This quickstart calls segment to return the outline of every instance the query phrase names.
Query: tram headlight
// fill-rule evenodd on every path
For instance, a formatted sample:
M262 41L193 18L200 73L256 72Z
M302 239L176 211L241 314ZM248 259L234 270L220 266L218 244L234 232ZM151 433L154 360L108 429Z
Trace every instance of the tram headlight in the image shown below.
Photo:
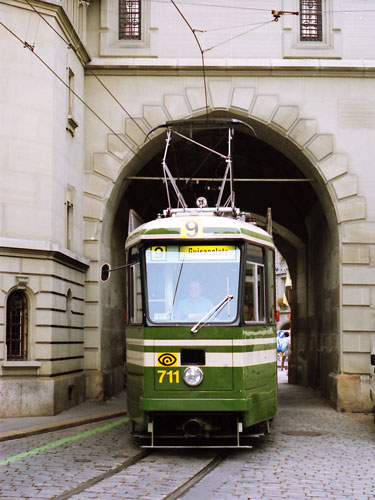
M185 370L183 374L183 378L185 383L190 386L197 386L202 382L203 378L203 373L201 369L199 367L195 366L190 366L185 369Z

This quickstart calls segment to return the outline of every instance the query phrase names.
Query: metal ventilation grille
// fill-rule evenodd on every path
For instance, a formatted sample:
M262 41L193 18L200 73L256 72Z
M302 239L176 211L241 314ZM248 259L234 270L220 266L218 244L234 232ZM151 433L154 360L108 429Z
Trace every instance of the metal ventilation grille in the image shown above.
M321 0L300 0L300 41L313 41L319 42L323 40L322 23L322 4Z

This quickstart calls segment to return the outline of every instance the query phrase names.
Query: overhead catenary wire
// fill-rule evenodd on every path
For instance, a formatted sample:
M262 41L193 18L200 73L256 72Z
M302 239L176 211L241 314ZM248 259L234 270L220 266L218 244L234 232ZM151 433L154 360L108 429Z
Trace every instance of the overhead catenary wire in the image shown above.
M6 25L0 21L0 25L19 41L24 47L29 49L36 58L68 89L94 116L132 152L136 156L140 155L135 151L124 141L120 135L113 130L111 126L106 123L95 110L82 99L54 70L43 58L39 56L35 50L34 46L23 40L14 32Z
M208 116L208 96L206 79L204 53L230 41L246 34L273 21L277 21L281 14L299 14L295 12L281 11L272 11L274 19L265 22L249 24L246 26L255 26L255 27L233 36L210 47L203 49L199 40L195 33L198 32L206 32L211 30L203 30L193 29L191 25L173 0L171 0L174 5L189 27L195 38L201 53L203 75L204 81L204 88L206 109L206 113ZM78 51L78 46L74 45L63 37L47 19L35 7L29 0L25 0L32 10L54 31L67 46L68 48L72 49L85 68L101 85L121 108L128 117L147 138L147 133L131 115L117 98L92 69L88 67L82 59ZM270 12L265 9L251 9L267 12ZM225 29L230 29L228 28L219 28L216 30ZM70 33L70 38L72 38L72 33Z
M201 53L202 69L203 73L204 87L205 100L206 110L206 114L208 117L208 104L207 85L206 80L205 67L204 52L202 48L199 40L194 30L182 12L176 4L174 0L170 0L191 31L196 41L198 46Z
M235 39L245 35L246 34L250 32L265 26L266 25L276 21L273 19L256 26L249 29L244 32L240 33L218 43L213 45L212 46L205 49L204 48L204 52L207 52L224 44Z
M195 29L195 31L201 33L205 33L217 31L222 31L230 29L235 29L252 26L263 25L265 21L261 21L263 22L249 23L239 25L231 26L227 26L218 28L206 29Z
M202 68L204 88L205 101L206 115L208 118L208 101L207 82L206 77L205 64L204 53L209 50L212 50L215 46L213 46L207 49L203 49L203 48L196 33L200 31L193 28L189 22L175 2L174 0L170 0L182 18L189 28L193 35L195 39L201 54ZM220 43L216 45L217 46L227 42L228 40ZM242 36L241 34L235 37ZM273 19L273 21L277 19ZM247 30L250 31L252 30Z
M200 2L195 2L180 0L179 3L181 5L185 5L197 7L202 7L217 8L235 10L241 10L259 12L269 12L269 9L254 7L235 5L230 5L226 4L222 5L215 3ZM375 13L375 9L328 9L323 12L330 13L356 13L371 12ZM156 3L168 4L170 0L151 0L151 2Z
M174 0L170 0L182 18L189 28L193 35L195 39L201 54L204 89L205 101L206 115L208 118L208 100L207 83L205 67L205 62L204 53L237 38L266 25L272 22L278 22L280 16L287 14L295 15L299 15L299 12L279 10L280 11L272 10L271 13L274 18L249 29L242 33L233 36L210 47L203 49L203 48L197 35L197 33L202 32L204 33L206 31L193 28Z
M125 142L120 135L115 132L69 85L35 52L35 45L23 40L13 31L10 28L0 21L0 24L20 42L22 43L24 48L28 48L37 58L40 62L46 66L52 73L87 109L105 126L137 157L144 163L144 159ZM67 46L68 48L73 50L81 64L87 69L86 65L78 51L78 46L75 46L63 37L54 27L28 0L25 0L26 2L37 15L52 29ZM113 94L93 71L89 68L89 72L94 76L103 87L119 105L128 116L142 132L146 137L147 140L148 135L140 126L137 122L128 112ZM70 38L72 38L72 34L70 32ZM174 182L172 178L172 184Z
M102 86L110 95L121 108L125 113L142 132L146 137L147 134L135 119L131 115L127 110L98 76L93 70L86 65L79 54L78 50L78 46L73 45L72 43L65 39L65 37L61 35L49 21L43 16L41 12L36 9L29 0L25 0L26 2L32 9L59 37L67 46L70 49L72 49L82 64L89 73L96 78L96 79ZM72 35L70 32L70 36L72 39Z
M137 152L132 149L122 138L119 134L114 131L111 126L106 123L81 97L73 90L71 88L49 65L46 61L37 54L34 46L23 40L11 29L0 20L0 25L14 37L22 44L24 48L28 48L32 53L53 75L75 96L96 118L115 136L124 144L126 148L130 151L144 163L145 159Z

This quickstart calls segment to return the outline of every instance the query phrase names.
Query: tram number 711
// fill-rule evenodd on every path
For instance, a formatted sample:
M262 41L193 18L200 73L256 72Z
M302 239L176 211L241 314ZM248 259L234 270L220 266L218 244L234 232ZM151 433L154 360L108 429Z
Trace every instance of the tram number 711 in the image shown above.
M174 383L179 383L179 372L177 369L176 371L170 370L157 370L157 374L159 374L159 381L158 381L161 385L162 384L165 377L165 381L171 384Z

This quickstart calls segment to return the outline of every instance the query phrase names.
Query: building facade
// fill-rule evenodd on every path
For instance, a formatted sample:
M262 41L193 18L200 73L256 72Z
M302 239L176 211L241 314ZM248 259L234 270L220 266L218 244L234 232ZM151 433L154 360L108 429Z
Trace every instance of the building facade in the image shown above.
M134 208L146 221L166 206L161 184L144 178L158 175L165 138L159 133L147 139L148 132L161 122L194 117L223 117L240 119L252 126L256 135L238 133L236 163L242 181L237 191L237 204L263 222L268 207L272 208L275 241L288 265L293 285L290 299L293 339L293 349L289 369L290 381L318 389L337 410L367 411L372 407L369 395L370 351L375 339L375 175L373 170L375 118L374 81L375 67L373 28L375 13L360 0L263 0L201 1L126 0L0 0L0 41L1 45L0 106L3 118L0 125L0 378L1 416L54 414L86 399L104 399L124 387L125 346L125 281L122 273L114 273L109 284L99 282L99 269L105 261L114 266L124 264L124 243L128 229L128 212ZM202 159L189 152L184 154L181 168L187 171ZM203 177L214 177L218 173L209 171ZM176 144L176 154L185 152Z

